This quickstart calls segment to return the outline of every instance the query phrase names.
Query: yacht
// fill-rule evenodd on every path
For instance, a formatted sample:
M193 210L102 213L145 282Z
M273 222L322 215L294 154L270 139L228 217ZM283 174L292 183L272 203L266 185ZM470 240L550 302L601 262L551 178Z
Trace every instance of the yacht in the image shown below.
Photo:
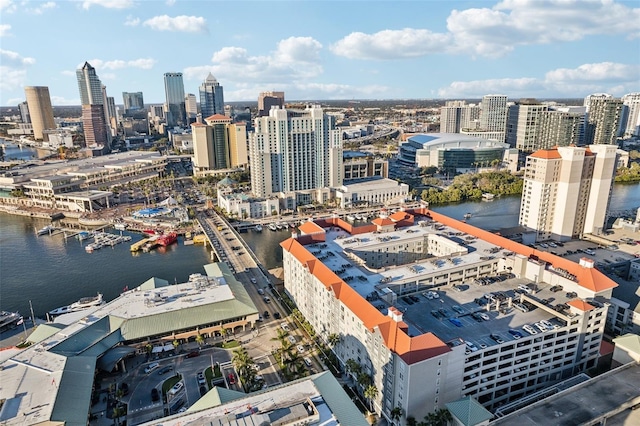
M97 296L89 297L85 297L70 305L57 308L51 311L49 311L49 315L56 316L72 312L76 312L84 310L93 307L100 306L104 304L103 296L100 292Z
M51 225L48 225L38 230L37 231L37 235L40 236L48 234L57 229L55 227Z
M272 231L276 231L277 229L276 225L272 223L268 225L268 228Z

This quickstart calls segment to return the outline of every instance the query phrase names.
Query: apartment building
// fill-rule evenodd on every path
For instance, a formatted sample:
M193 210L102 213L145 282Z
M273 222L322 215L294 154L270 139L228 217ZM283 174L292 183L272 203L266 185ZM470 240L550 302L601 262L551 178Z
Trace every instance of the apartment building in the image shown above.
M621 129L623 106L623 101L619 99L604 99L591 99L587 113L587 118L585 126L585 139L587 143L596 144L616 144L617 137L621 136L624 129Z
M205 118L205 123L192 123L192 134L194 154L193 161L194 172L197 176L224 170L246 167L248 163L247 150L247 135L245 123L233 123L231 118L220 114L216 114Z
M557 256L528 247L429 210L421 208L382 215L367 226L355 227L337 217L301 225L298 233L282 243L285 290L322 339L336 333L340 338L333 350L342 366L350 366L348 374L363 373L370 378L359 382L374 384L379 393L373 402L374 410L389 420L394 407L400 407L403 413L400 425L409 416L420 418L460 398L472 396L490 411L594 366L598 360L609 298L615 283L593 267L593 261L585 258L578 264Z
M527 157L519 221L521 225L535 232L537 241L542 241L547 239L566 240L588 233L597 234L602 232L605 226L615 170L617 153L615 145L591 145L587 147L558 147L546 150L538 150Z
M532 152L538 149L538 127L541 114L549 108L534 99L522 99L514 105L510 106L508 110L506 130L506 142L512 147L524 152Z

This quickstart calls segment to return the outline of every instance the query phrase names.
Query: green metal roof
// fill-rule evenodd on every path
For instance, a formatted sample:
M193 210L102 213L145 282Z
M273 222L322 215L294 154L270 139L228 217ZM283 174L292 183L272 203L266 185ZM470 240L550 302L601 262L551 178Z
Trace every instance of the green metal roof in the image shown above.
M168 286L170 282L159 278L153 277L142 283L138 288L141 290L151 290L159 288Z
M493 417L492 413L487 410L472 397L468 396L464 398L447 404L446 405L447 408L453 416L465 426L474 426L487 421Z
M186 412L194 412L215 407L248 396L245 393L227 389L228 388L214 386L212 389L194 403Z
M370 426L364 416L358 409L333 375L329 372L324 372L310 377L320 392L322 397L329 407L333 414L340 424L352 426Z
M633 334L629 333L622 336L612 339L616 347L623 348L631 352L636 354L640 354L640 336Z
M91 405L91 398L95 367L95 357L85 356L76 356L67 358L60 381L57 385L58 389L57 395L51 416L51 421L63 421L66 426L86 426Z
M66 326L62 324L52 323L38 325L36 329L31 333L27 339L27 341L35 344L40 342L55 334Z
M98 343L107 336L111 334L110 322L108 317L104 317L88 325L51 348L51 352L61 355L68 356L73 356L78 355ZM95 357L108 349L107 347L105 350L97 354L94 354Z

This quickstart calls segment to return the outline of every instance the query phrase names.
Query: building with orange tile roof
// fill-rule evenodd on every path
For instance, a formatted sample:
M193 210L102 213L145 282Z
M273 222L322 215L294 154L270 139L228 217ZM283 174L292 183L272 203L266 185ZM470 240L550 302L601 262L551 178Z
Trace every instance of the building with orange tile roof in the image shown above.
M591 145L589 148L569 146L538 150L527 157L519 219L519 223L530 231L536 241L554 240L563 241L586 234L598 234L603 232L605 228L612 184L616 167L617 145Z
M593 262L585 261L580 264L523 245L427 209L415 209L382 216L371 222L389 225L387 232L362 232L343 221L325 221L306 226L299 235L282 242L285 290L321 339L335 333L341 340L331 349L344 367L349 359L357 362L379 392L373 403L375 410L390 421L392 408L401 407L404 415L420 418L452 401L471 395L490 410L542 389L553 383L594 366L598 359L609 299L616 284L593 267ZM320 224L325 227L322 241L307 239L307 232L316 233Z
M230 118L220 114L210 115L205 120L206 124L196 123L191 124L194 155L193 159L194 175L199 176L236 170L240 168L246 168L248 163L246 124L242 123L232 123Z

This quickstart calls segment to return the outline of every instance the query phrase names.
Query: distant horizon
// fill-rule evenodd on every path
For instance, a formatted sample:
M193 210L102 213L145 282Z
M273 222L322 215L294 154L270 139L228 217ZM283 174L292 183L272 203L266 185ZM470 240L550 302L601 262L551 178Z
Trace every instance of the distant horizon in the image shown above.
M640 11L638 0L478 0L471 2L437 0L427 1L301 1L283 0L278 2L169 0L119 0L37 1L1 0L0 105L15 106L25 100L24 86L49 86L52 104L59 106L81 104L75 71L87 61L94 67L109 96L121 105L123 92L142 92L146 99L164 102L164 72L182 72L185 92L198 95L199 87L210 72L224 89L225 103L257 101L260 91L284 91L286 100L411 99L475 99L491 93L505 94L511 99L530 97L540 99L581 98L594 93L608 93L616 97L640 91Z

